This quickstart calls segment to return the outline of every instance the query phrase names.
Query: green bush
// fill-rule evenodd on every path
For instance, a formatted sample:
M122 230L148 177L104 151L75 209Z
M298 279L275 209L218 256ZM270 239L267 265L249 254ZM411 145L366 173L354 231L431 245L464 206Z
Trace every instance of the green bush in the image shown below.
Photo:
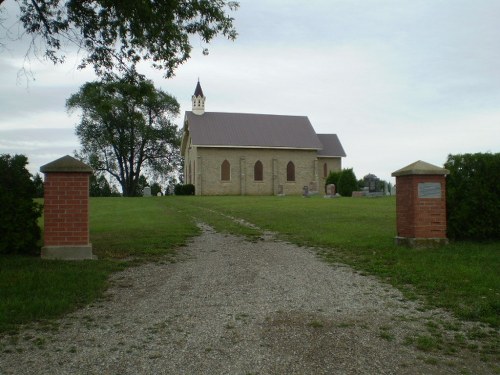
M180 184L176 184L174 188L174 194L177 195L194 195L195 193L195 186L192 184L186 184L184 185Z
M341 196L350 197L352 196L352 192L357 190L358 182L352 168L348 169L344 169L341 174L338 181L338 192Z
M91 174L89 182L89 193L90 197L109 197L112 195L112 191L108 181L103 175L96 176L95 174Z
M32 200L36 193L36 188L29 172L26 168L28 161L27 157L23 155L17 155L13 156L6 154L0 155L0 254L33 254L39 251L38 242L41 237L41 232L37 222L42 213L42 206Z
M500 153L493 154L489 153L449 155L444 167L451 172L447 177L447 186L446 190L447 202L448 238L466 240L495 240L500 239Z

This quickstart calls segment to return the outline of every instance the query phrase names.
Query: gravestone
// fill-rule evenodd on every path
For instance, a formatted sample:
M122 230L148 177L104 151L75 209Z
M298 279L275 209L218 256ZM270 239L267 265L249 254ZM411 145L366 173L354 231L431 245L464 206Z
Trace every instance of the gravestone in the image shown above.
M327 191L330 196L335 196L336 194L336 188L335 184L329 184L327 187Z
M303 186L303 197L309 197L309 188L306 184L306 186Z
M147 187L144 187L143 192L143 196L146 197L151 197L151 188L149 186L145 186Z
M278 190L277 195L279 196L283 196L284 194L283 187L284 186L280 184L279 186L278 184Z
M335 184L328 184L326 187L326 193L325 198L333 198L337 197L336 194L336 188Z
M314 181L313 181L309 183L309 191L307 192L312 193L316 193L318 192L317 183Z
M380 181L378 177L372 174L369 174L363 177L365 178L363 179L366 187L367 187L369 192L377 192L377 185L379 181Z

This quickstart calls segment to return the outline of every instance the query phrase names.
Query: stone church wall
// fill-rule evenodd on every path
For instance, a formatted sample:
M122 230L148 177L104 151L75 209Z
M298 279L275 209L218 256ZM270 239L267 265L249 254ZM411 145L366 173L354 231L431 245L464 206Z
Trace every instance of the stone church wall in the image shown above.
M196 187L196 194L207 195L274 195L278 193L279 185L283 186L283 194L288 195L294 195L301 194L303 187L313 182L319 183L318 177L320 173L317 160L317 154L315 150L296 150L229 148L208 148L198 147L196 151L191 149L188 162L196 161L190 172L194 172L194 183ZM230 163L230 181L221 181L221 165L225 159ZM259 159L263 165L263 181L254 181L254 165ZM295 164L295 182L287 181L287 165L290 160Z

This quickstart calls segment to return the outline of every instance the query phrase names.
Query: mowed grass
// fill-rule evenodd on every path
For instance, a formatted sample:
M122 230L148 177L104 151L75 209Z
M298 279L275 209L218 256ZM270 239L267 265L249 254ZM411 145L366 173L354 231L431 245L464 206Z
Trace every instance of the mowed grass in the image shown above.
M395 197L373 198L349 198L327 199L320 197L305 198L299 197L177 197L174 202L181 207L191 206L191 215L196 215L209 223L214 223L219 230L224 230L226 221L226 230L236 233L240 230L229 217L241 218L264 229L277 232L287 239L297 244L318 247L318 252L326 261L346 263L361 271L376 275L400 289L410 298L421 298L431 306L445 308L455 313L459 318L484 322L498 328L500 320L500 242L478 243L457 242L441 248L420 250L394 246L396 232ZM243 229L243 234L247 234L248 229Z
M55 318L99 298L107 287L110 274L142 261L175 261L175 249L184 244L188 238L197 234L196 220L204 221L219 230L244 235L256 241L262 230L240 225L238 218L254 224L262 229L278 232L282 237L298 244L316 247L325 261L346 263L363 272L373 274L403 290L407 297L424 299L430 306L445 307L462 319L482 321L498 328L500 312L500 286L499 265L500 243L454 243L439 249L418 250L396 247L393 242L396 231L394 198L359 199L347 198L334 199L291 197L153 197L149 198L91 198L90 213L90 235L94 253L100 260L76 262L42 260L36 257L0 256L0 332L15 330L20 324Z
M109 259L121 259L133 257L143 259L154 259L158 256L163 257L174 254L176 247L184 244L188 238L198 234L198 229L190 216L185 214L181 209L168 204L175 198L171 197L152 197L150 198L93 198L90 202L90 235L94 254L100 258Z
M59 317L100 297L107 287L110 274L123 269L131 264L145 260L172 260L177 247L185 243L188 238L196 234L198 230L191 218L168 205L166 198L93 198L90 203L90 235L94 254L100 258L96 261L63 261L43 260L38 257L0 256L0 332L16 331L20 324L46 320ZM135 262L125 262L124 259L134 259Z

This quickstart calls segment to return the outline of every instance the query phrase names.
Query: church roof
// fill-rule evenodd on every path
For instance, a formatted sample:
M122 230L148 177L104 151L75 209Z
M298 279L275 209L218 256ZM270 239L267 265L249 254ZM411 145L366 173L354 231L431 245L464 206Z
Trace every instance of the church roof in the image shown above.
M199 81L198 81L195 89L194 96L199 97L197 96L201 96L203 97L204 95Z
M346 154L343 148L337 135L335 134L317 134L317 138L318 137L322 145L322 149L318 151L318 156L323 157L346 157Z
M306 116L294 116L259 114L207 112L199 116L187 110L186 115L187 124L193 144L198 146L227 147L248 147L281 148L319 149L323 147L310 122Z

